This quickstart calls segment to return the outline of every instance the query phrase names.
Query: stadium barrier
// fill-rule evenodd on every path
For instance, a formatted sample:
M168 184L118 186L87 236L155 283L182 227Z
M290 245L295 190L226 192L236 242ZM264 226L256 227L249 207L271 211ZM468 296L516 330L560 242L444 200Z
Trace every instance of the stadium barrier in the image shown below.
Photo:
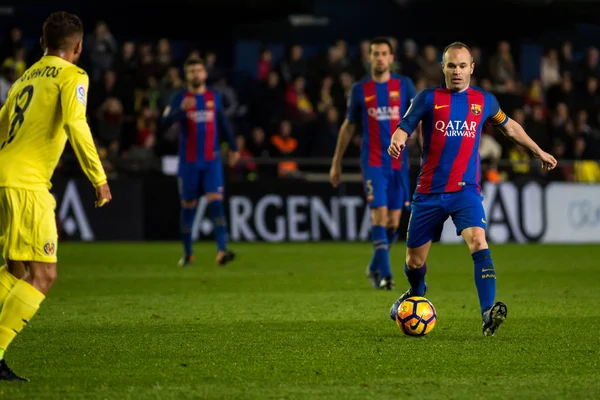
M288 180L262 180L254 182L230 183L227 187L226 209L231 241L251 242L370 241L370 219L361 184L351 182L334 191L328 183ZM114 199L110 206L100 209L94 209L94 190L86 180L56 180L52 191L57 200L57 216L63 240L103 241L174 240L179 239L179 205L176 179L172 177L115 180L111 182ZM489 241L497 243L513 242L568 243L600 243L600 185L568 183L543 183L530 181L522 183L485 184L482 191L487 218ZM196 240L211 239L212 225L206 213L206 203L200 200L193 228L193 235ZM460 243L450 219L446 223L442 239L444 243ZM406 211L400 228L403 238L409 216Z

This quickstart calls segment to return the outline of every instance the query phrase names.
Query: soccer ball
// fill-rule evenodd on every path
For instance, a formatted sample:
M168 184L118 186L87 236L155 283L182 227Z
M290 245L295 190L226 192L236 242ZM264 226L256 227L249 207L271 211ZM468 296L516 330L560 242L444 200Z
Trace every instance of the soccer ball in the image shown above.
M396 317L396 321L400 329L405 335L412 336L423 336L432 331L435 326L437 319L436 311L432 303L424 297L414 296L416 297L411 297L402 302L398 309L398 313Z

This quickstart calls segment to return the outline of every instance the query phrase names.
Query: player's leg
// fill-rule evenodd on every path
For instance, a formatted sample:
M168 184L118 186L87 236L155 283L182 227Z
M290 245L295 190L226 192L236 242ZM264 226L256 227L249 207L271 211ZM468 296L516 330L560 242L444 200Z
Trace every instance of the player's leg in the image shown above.
M25 266L22 262L15 262L11 263L8 263L0 268L0 310L2 306L6 297L10 291L18 281L24 277L26 273Z
M440 195L428 195L416 194L412 203L407 235L405 267L405 275L408 281L410 288L397 299L392 306L390 310L390 315L391 319L395 320L398 308L403 301L409 297L414 296L424 296L427 291L427 285L425 282L425 278L427 270L426 261L432 242L439 241L443 224L447 217Z
M14 286L18 280L15 276L10 273L8 269L8 265L3 265L5 266L0 267L0 309L6 297L10 291Z
M227 229L224 204L224 188L222 166L218 160L209 164L203 174L203 187L207 204L207 212L213 223L214 229L214 233L217 249L216 263L219 265L224 265L234 260L236 254L227 248Z
M507 313L506 305L500 302L495 303L496 291L496 272L486 238L486 219L482 201L482 196L473 191L465 191L456 194L449 204L452 208L451 213L457 234L463 237L469 249L474 265L474 279L478 294L481 314L483 319L483 331L486 336L493 336L496 330L506 317Z
M0 308L1 308L7 295L17 282L25 276L26 272L24 264L21 262L17 262L9 263L5 261L7 263L0 268ZM11 227L13 217L11 213L11 206L7 204L8 198L7 190L2 187L0 194L0 229L3 229L0 233L0 248L2 249L4 258L6 261L6 255L4 251L10 248Z
M392 246L397 239L398 235L398 230L402 214L402 209L394 209L388 208L388 214L386 230L388 243L388 248L390 251Z
M179 190L181 207L180 212L180 225L181 237L184 253L183 257L180 259L179 264L181 266L191 265L194 260L193 250L192 229L198 203L198 199L200 195L199 190L199 175L197 169L190 167L185 167L180 170L178 181L178 186Z
M382 169L378 167L367 167L363 171L365 191L371 214L372 227L371 231L373 250L372 258L368 268L367 275L371 279L373 287L377 289L382 288L390 289L393 288L393 282L389 257L389 253L387 233L388 212L387 205L387 179L384 177ZM383 288L380 284L384 283Z
M10 370L4 360L4 354L13 340L23 329L36 313L56 278L56 258L57 232L54 211L56 204L52 194L45 192L29 192L24 190L4 189L0 195L11 198L9 210L2 213L5 217L8 213L10 218L1 218L3 222L9 222L5 226L6 232L3 253L4 258L7 262L8 269L18 271L23 263L29 272L24 278L16 282L7 295L0 313L0 372L0 380L26 380L19 377Z
M403 170L392 170L392 177L387 189L388 203L388 221L387 230L388 244L390 251L393 244L396 240L398 236L398 229L401 219L403 210L410 211L410 178L407 170L401 169Z
M387 220L386 229L388 244L388 252L389 252L398 235L398 230L402 213L402 209L405 205L407 198L407 193L402 184L402 179L401 170L393 170L388 171L387 190ZM393 280L389 281L384 277L379 285L382 287L386 287L394 284Z

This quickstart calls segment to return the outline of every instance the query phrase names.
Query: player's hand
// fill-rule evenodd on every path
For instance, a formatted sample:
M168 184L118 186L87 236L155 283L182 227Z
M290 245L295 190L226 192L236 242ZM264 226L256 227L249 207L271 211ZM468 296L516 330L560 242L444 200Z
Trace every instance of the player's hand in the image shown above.
M229 154L229 165L232 167L236 165L240 158L240 154L239 151L230 151Z
M337 188L341 182L341 178L342 170L341 166L336 164L331 165L330 174L330 179L331 185L335 188Z
M196 107L196 101L195 97L185 97L182 102L181 105L181 109L186 111L192 109Z
M388 148L388 154L394 158L399 158L406 145L407 135L398 127L392 136L390 145Z
M537 155L536 156L541 162L541 166L543 170L547 170L547 171L551 170L555 168L557 164L557 160L550 154L542 151Z
M97 199L95 204L96 208L102 207L108 203L112 200L112 197L110 189L108 185L108 183L101 185L96 188L96 193Z

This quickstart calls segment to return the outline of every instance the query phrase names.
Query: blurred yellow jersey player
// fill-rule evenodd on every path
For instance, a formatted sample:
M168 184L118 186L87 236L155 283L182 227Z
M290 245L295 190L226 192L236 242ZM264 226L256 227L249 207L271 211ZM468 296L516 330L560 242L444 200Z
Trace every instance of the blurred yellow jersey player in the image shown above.
M4 360L4 354L10 343L34 315L56 279L57 229L55 219L55 201L50 191L50 181L68 138L85 173L97 191L97 206L102 206L111 200L110 190L86 118L86 104L89 79L86 73L75 65L81 53L83 34L83 25L77 16L63 12L51 14L44 24L41 44L45 51L44 56L21 76L11 87L7 101L0 111L0 245L5 264L0 270L0 380L25 381L9 369Z

